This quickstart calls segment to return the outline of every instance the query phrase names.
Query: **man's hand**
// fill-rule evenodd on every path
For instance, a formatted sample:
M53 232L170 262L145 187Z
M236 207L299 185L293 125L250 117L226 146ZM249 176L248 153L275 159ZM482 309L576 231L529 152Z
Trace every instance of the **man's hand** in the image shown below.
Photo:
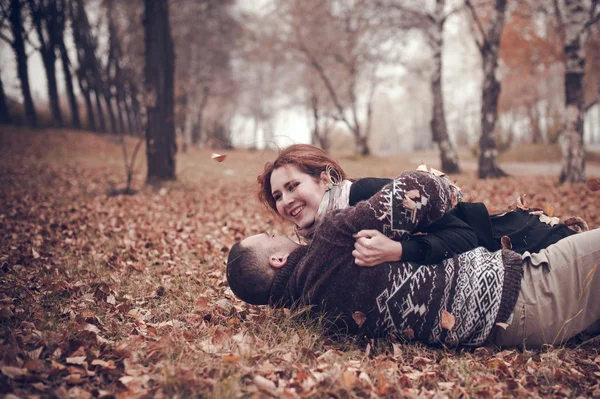
M359 266L374 266L385 262L400 261L402 256L402 244L392 240L377 230L362 230L353 236L357 239L356 240L352 254L355 258L355 263Z

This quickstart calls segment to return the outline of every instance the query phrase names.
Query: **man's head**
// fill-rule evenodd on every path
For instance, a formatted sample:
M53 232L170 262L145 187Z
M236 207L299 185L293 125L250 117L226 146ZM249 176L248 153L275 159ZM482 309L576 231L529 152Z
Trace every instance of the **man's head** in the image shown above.
M258 305L267 304L273 280L278 270L286 264L290 253L300 245L283 236L275 236L265 233L248 237L232 246L227 260L227 279L230 287L236 296L246 302Z

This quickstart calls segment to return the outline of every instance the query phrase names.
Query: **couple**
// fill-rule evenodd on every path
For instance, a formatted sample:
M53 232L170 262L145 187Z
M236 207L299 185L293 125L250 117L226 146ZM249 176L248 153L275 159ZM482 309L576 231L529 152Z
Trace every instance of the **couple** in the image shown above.
M585 330L594 331L600 315L600 304L590 296L600 285L595 269L600 260L600 229L575 235L565 224L551 225L541 222L539 216L519 209L502 215L489 215L482 204L460 203L460 193L445 176L421 170L404 173L393 180L365 179L349 182L338 163L313 146L288 147L259 177L262 199L285 219L296 223L300 234L310 240L309 245L300 246L287 238L262 234L246 238L232 247L228 258L227 276L232 292L247 302L278 307L311 306L313 311L324 315L335 331L370 336L381 336L392 333L431 344L458 345L480 345L487 341L503 346L558 344ZM501 250L500 238L506 235L514 250ZM374 259L379 259L377 267L361 267Z

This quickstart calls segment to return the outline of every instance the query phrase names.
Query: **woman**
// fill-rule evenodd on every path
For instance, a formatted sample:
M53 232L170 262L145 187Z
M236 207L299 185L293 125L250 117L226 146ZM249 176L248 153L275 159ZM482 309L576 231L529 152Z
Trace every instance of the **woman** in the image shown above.
M358 232L353 255L358 266L372 266L385 262L401 260L432 264L479 246L495 252L508 242L518 253L536 252L577 231L587 231L587 225L580 218L569 228L564 224L550 224L540 221L539 215L520 209L498 215L489 215L484 204L460 202L461 192L447 179L437 179L448 184L444 191L453 196L451 204L456 206L433 223L419 230L417 235L408 235L400 242L392 240L378 231L366 230ZM354 205L369 198L392 180L377 178L349 179L339 163L322 150L311 145L297 144L284 149L273 163L266 163L263 173L257 177L260 201L282 218L295 224L299 235L309 240L320 218L329 211Z
M260 201L284 219L296 225L298 234L304 239L309 240L320 218L331 210L341 209L355 204L370 197L391 181L390 179L368 178L350 180L338 162L322 150L311 145L299 144L284 149L273 163L267 163L263 172L258 178ZM421 238L406 236L403 242L393 241L377 231L365 230L358 232L354 255L359 266L371 266L384 262L403 260L420 262L437 261L474 248L478 241L472 229L462 221L455 220L444 224L447 233L451 233L452 239L435 253L431 252L431 240L439 241L435 237ZM437 189L449 200L439 212L440 216L450 208L449 204L454 205L460 197L460 192L448 179L436 177L439 186L430 189ZM448 236L439 239L440 244ZM433 234L437 234L438 227Z

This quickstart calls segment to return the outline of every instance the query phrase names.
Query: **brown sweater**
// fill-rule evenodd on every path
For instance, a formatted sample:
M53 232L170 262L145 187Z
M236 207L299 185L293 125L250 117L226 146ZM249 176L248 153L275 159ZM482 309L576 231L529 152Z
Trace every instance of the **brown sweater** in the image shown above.
M363 229L378 229L391 237L415 227L423 227L433 222L450 206L439 189L439 181L431 182L431 175L418 175L425 172L411 172L400 176L370 199L360 203L355 207L333 212L326 216L318 228L310 245L298 249L291 254L285 267L280 270L272 286L270 301L271 306L286 307L310 305L313 311L323 315L335 332L381 336L394 331L430 344L459 345L480 345L486 339L495 323L507 321L517 300L523 270L520 256L512 251L498 251L492 253L481 247L437 264L424 266L406 262L387 263L374 267L357 267L351 254L355 241L352 235ZM445 312L450 313L456 321L451 329L443 328L442 317ZM408 192L413 197L413 190L419 190L419 208L405 200Z

